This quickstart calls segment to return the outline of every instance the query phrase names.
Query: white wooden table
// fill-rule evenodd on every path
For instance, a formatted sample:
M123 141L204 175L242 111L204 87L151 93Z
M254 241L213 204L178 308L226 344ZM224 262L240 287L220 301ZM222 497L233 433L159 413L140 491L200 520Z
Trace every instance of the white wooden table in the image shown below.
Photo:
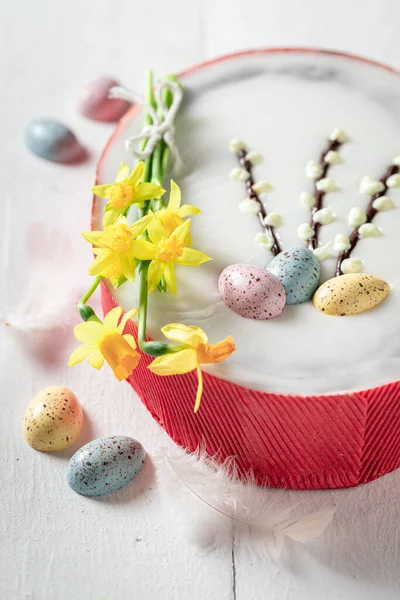
M287 492L307 510L336 502L338 509L335 521L322 538L306 547L291 547L290 560L278 566L262 561L237 548L224 552L204 552L191 541L187 523L160 492L150 462L138 486L130 487L109 498L91 500L71 493L65 481L65 467L74 449L57 455L35 453L24 443L20 424L26 405L38 390L52 384L65 384L77 393L86 410L86 427L80 443L105 435L126 434L138 438L151 453L160 444L171 443L127 385L116 382L106 368L99 374L83 364L69 371L65 362L74 342L69 326L46 335L21 334L1 325L0 402L1 493L0 518L0 596L6 600L255 600L267 598L271 600L397 600L400 596L400 471L357 490L303 493ZM90 192L97 158L113 127L86 121L77 114L76 101L83 84L100 74L113 74L130 87L140 91L143 70L150 67L161 75L223 53L256 46L320 46L359 53L400 68L399 0L375 0L322 2L318 0L185 0L71 0L62 3L49 0L2 0L0 29L1 99L1 268L0 306L2 311L20 302L31 271L37 281L43 249L52 257L58 244L58 268L49 260L44 278L55 277L51 297L65 299L67 319L72 324L76 316L72 304L88 283L84 272L92 256L78 233L89 228ZM37 159L23 148L23 127L32 117L53 116L72 126L92 154L86 164L73 167L57 166ZM57 272L64 274L64 288L58 280Z

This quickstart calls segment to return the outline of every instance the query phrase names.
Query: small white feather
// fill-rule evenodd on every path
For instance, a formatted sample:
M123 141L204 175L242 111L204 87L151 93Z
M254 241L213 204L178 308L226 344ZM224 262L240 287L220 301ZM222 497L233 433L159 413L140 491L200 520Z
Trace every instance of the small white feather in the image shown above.
M25 248L20 249L20 261L27 272L24 277L22 268L19 274L20 282L11 286L16 292L16 298L3 297L0 309L0 322L17 330L27 332L44 331L69 325L77 320L76 305L77 301L82 291L78 289L77 277L79 273L78 258L74 253L65 232L57 227L41 223L32 223L24 238ZM8 277L12 282L13 274L10 265L5 265Z
M286 491L260 487L254 484L254 479L250 474L244 482L239 480L236 466L233 458L219 464L200 450L192 454L181 452L172 454L164 449L158 453L167 464L172 477L168 477L166 468L158 470L165 488L172 494L176 503L176 482L183 492L182 498L189 499L189 513L188 522L197 542L203 546L214 547L226 547L232 543L232 534L234 530L235 542L247 546L252 553L275 558L280 556L284 547L285 538L304 543L312 540L321 535L332 519L335 509L327 508L296 519L290 519L294 506L288 503ZM199 510L194 518L193 509L196 504Z

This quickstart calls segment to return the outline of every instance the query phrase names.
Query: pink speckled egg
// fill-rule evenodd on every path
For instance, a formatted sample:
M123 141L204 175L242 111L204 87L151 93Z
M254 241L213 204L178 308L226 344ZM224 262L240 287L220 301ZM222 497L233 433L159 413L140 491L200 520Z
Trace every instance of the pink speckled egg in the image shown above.
M87 85L79 104L79 112L84 116L92 120L104 122L115 122L119 120L129 107L130 103L124 100L118 99L112 99L108 97L109 89L120 84L115 79L108 77L100 77Z
M241 316L249 319L262 320L270 319L279 316L282 312L286 301L286 297L284 288L280 281L271 273L257 266L244 264L235 264L227 267L221 272L218 282L219 293L225 305Z

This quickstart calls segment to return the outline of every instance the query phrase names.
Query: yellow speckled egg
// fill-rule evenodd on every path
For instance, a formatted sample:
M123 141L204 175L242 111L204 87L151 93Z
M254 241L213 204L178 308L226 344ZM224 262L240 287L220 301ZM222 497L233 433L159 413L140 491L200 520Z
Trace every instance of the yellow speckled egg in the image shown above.
M83 413L80 403L70 389L60 386L51 386L39 392L29 405L24 416L24 439L34 449L46 452L61 451L73 445L80 435L83 423Z
M354 315L372 309L381 303L388 295L390 291L390 285L383 280L373 276L360 273L349 273L328 280L317 289L313 297L313 304L320 311L327 315L342 316Z

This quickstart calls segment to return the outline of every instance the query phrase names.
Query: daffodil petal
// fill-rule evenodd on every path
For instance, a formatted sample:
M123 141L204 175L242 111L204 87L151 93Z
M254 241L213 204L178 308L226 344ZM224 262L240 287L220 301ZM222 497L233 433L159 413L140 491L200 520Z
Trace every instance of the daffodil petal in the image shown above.
M132 317L133 316L139 312L138 309L132 309L127 312L124 315L118 327L119 334L120 333L122 333L127 323Z
M164 273L164 269L165 263L158 261L154 260L149 264L148 275L148 287L149 293L155 290L162 277Z
M107 333L117 329L118 324L122 313L122 308L120 307L115 307L107 313L104 319L104 328Z
M151 215L145 215L145 216L141 218L134 223L129 228L132 234L132 237L135 238L141 234L148 226L148 224L155 218Z
M172 354L167 354L156 358L148 367L152 372L158 375L163 376L178 374L184 374L192 371L197 368L197 359L195 350L191 349L185 349Z
M190 222L190 219L180 225L173 231L172 235L173 235L180 241L184 241L190 230L191 220Z
M128 178L128 182L132 187L136 187L142 179L144 171L144 162L140 161L132 171Z
M127 251L120 254L120 258L121 270L122 274L126 277L126 279L132 282L136 280L136 273L134 263L134 257L131 251Z
M110 191L113 185L114 184L107 184L105 185L99 185L92 187L91 191L94 194L98 197L105 198L109 198Z
M194 408L194 412L195 414L198 410L200 406L201 399L203 391L203 379L202 372L200 366L197 366L197 370L196 368L198 379L198 385L195 404Z
M119 261L119 257L117 256L109 250L105 250L98 254L96 258L90 266L88 271L90 275L96 276L98 275L102 275L105 277L118 277L121 273L120 265Z
M88 344L84 344L77 347L71 354L69 358L68 365L69 366L73 366L83 361L93 350L93 346L92 346Z
M133 255L137 258L141 260L152 260L155 256L156 250L156 246L150 242L145 240L136 240L132 242L131 248Z
M111 208L110 210L106 210L104 213L103 220L103 226L106 227L115 223L121 215L121 209L115 208Z
M185 204L181 206L177 212L178 215L182 218L186 217L190 215L194 215L198 214L202 211L193 205Z
M90 345L95 346L100 342L104 335L104 328L103 324L95 321L89 321L78 324L74 329L74 335L76 339L82 342Z
M180 206L181 202L181 191L178 185L171 179L170 188L170 193L168 205L168 211L175 212L177 212Z
M88 361L90 365L94 368L100 370L104 363L104 358L100 350L96 349L89 357Z
M164 275L166 283L170 290L175 294L177 293L176 281L175 278L174 264L172 261L170 262L165 263L164 270Z
M151 240L154 244L158 244L165 235L165 231L160 221L157 216L153 216L147 227L148 234Z
M165 192L164 188L156 184L152 183L146 183L140 183L137 188L136 187L133 194L132 203L140 203L145 200L149 200L158 198L162 196Z
M162 327L161 331L167 339L189 346L196 347L200 343L207 343L208 339L207 335L200 327L194 326L189 326L177 323L172 323Z
M86 241L96 246L104 247L104 244L102 240L104 239L104 232L102 231L91 231L89 232L83 232L82 235Z
M126 163L122 162L121 163L118 170L115 182L120 182L126 180L129 176L130 170L129 166Z
M176 259L176 263L185 266L196 266L208 261L213 260L205 254L197 250L190 248L184 248L181 256Z
M134 336L130 334L124 334L123 337L133 349L136 349L136 342Z

